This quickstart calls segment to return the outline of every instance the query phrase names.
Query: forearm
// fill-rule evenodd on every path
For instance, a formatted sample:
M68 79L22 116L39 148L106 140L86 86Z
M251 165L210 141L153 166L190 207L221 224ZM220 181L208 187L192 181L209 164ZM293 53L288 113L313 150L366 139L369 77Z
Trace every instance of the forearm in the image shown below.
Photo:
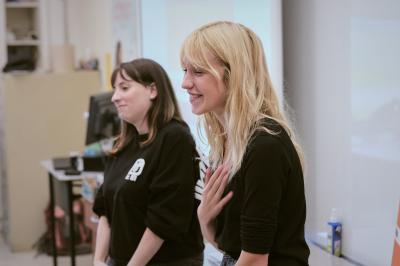
M105 216L101 216L99 220L98 226L97 229L96 242L94 260L96 262L105 262L106 259L108 255L109 247L110 233L110 229L108 221L106 217Z
M143 266L147 264L160 248L163 244L164 240L159 237L155 234L148 228L147 227L136 250L129 262L127 266Z
M249 265L256 266L268 266L268 254L256 254L243 251L242 251L236 264L234 265L237 266L245 266Z
M218 249L218 245L215 240L215 223L216 222L212 221L208 223L204 223L200 221L200 225L201 231L205 240L211 244L216 248Z

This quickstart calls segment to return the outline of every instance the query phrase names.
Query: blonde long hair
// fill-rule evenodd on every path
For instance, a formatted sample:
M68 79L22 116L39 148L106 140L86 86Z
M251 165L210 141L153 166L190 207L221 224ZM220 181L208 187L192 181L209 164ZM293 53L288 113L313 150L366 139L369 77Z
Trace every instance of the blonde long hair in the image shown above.
M231 177L237 172L240 167L248 144L255 131L261 129L273 134L280 134L262 125L263 118L271 118L284 128L290 137L298 153L300 160L303 166L303 154L301 148L295 140L293 133L279 105L279 101L269 75L261 41L253 31L241 24L224 21L220 21L205 25L191 33L185 40L180 54L182 66L185 62L209 72L217 78L224 80L228 93L225 109L225 125L221 124L213 112L206 113L201 117L210 146L210 160L213 168L224 162L231 166ZM224 67L224 77L220 76L208 59L211 53ZM224 155L224 147L228 147Z

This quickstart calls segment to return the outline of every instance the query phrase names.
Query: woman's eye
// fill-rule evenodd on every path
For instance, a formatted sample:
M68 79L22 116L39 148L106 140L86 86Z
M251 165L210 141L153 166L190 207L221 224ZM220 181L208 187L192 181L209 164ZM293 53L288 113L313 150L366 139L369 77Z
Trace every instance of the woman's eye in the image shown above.
M194 70L193 72L195 73L193 74L200 75L204 74L204 71L200 70Z

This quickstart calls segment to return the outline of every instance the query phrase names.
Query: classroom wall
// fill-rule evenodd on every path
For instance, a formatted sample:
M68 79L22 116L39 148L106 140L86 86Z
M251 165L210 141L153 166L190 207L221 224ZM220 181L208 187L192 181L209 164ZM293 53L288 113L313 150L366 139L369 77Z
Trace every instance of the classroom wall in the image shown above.
M99 65L103 88L109 88L108 84L107 71L110 72L113 65L115 50L113 36L112 12L113 2L117 2L117 0L103 0L99 1L95 0L87 0L83 1L75 0L44 0L46 5L46 19L49 42L48 56L50 61L52 56L51 51L52 46L56 45L70 44L74 46L75 63L77 67L80 59L88 60L91 56L99 59Z
M100 64L100 68L102 71L102 78L103 84L108 84L106 75L109 67L111 67L112 61L107 62L107 53L111 56L114 52L112 33L112 19L111 14L112 0L104 0L100 1L96 0L87 0L83 1L79 0L67 0L68 28L67 26L69 40L75 47L75 57L77 61L83 58L87 59L88 57L93 56L98 57Z
M307 221L307 237L323 245L325 240L318 234L327 230L327 222L331 208L338 208L342 211L343 229L343 254L349 258L366 265L377 266L390 264L394 235L396 215L400 197L400 181L398 174L400 170L400 139L398 117L400 97L400 81L398 77L398 64L400 57L400 31L399 2L394 0L374 1L348 0L328 1L305 0L301 1L290 0L283 1L284 33L284 68L285 92L293 108L300 137L306 153L307 164L306 185L308 210Z
M44 0L47 7L46 26L48 33L49 45L61 45L67 43L66 26L65 28L66 17L65 8L67 1L61 0Z

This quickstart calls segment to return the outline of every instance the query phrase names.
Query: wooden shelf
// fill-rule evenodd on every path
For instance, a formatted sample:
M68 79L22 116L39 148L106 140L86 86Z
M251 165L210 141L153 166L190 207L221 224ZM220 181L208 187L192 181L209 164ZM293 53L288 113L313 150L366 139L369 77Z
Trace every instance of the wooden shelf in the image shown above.
M38 6L38 2L36 1L22 1L18 2L8 2L5 4L6 8L37 8Z
M39 46L40 43L39 40L15 40L13 41L9 41L7 42L7 46Z

